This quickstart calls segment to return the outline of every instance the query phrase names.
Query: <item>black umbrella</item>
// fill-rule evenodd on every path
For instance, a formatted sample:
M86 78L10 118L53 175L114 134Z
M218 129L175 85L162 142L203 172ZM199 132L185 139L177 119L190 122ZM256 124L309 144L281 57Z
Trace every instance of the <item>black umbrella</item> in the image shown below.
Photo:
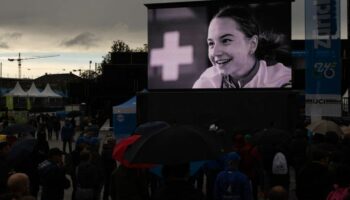
M152 122L147 122L139 125L135 130L135 134L145 135L153 133L156 131L159 131L166 128L169 128L170 126L167 122L163 121L150 121Z
M3 130L2 132L9 135L13 134L28 133L35 132L36 130L32 125L28 124L14 124L9 126L4 129Z
M15 165L24 161L32 158L31 155L33 153L37 143L37 140L33 138L27 138L29 139L24 139L16 141L11 148L8 154L8 157L7 157L9 161L12 165Z
M176 126L171 126L156 132L143 135L125 151L124 158L131 163L143 163L166 164L175 164L193 161L215 159L221 154L222 147L216 138L210 133L208 131L199 129L192 126L184 125L174 125Z
M261 131L255 133L252 137L252 142L253 144L261 146L262 145L275 146L279 146L284 144L290 140L291 136L292 135L288 132L284 130L272 128L270 129L265 129Z

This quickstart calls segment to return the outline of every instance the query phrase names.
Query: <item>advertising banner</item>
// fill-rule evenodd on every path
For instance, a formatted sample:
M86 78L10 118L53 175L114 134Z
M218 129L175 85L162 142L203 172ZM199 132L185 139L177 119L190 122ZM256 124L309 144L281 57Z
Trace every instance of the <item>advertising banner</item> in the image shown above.
M305 30L306 64L306 82L305 97L306 106L305 111L307 116L332 116L341 117L341 111L341 51L340 28L340 0L314 0L312 1L305 1Z

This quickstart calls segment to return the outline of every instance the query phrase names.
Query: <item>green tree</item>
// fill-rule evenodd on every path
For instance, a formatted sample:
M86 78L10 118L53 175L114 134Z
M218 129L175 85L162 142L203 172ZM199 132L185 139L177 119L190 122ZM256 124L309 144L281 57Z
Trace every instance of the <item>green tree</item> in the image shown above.
M103 60L101 64L97 68L97 74L101 74L102 72L102 67L107 64L110 64L111 62L111 57L112 53L121 52L148 52L148 45L146 44L143 45L143 47L138 47L134 49L131 49L128 44L121 40L115 40L117 41L113 41L113 43L111 47L111 50L107 55L103 56Z
M82 72L81 71L80 77L86 79L93 79L97 78L98 74L99 76L98 72L96 72L93 70L86 70Z
M132 52L148 52L148 44L144 44L143 47L138 47L132 50Z

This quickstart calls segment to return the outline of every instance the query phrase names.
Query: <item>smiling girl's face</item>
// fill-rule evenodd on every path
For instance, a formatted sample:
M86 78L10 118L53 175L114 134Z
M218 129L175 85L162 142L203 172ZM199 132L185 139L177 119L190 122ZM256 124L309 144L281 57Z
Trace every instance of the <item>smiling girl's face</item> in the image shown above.
M243 77L250 71L255 63L255 52L258 43L258 39L256 35L250 38L246 37L244 33L240 29L239 25L232 18L224 17L215 17L210 23L208 30L208 36L207 40L208 44L208 55L211 62L213 66L220 70L221 74L229 74L236 79Z

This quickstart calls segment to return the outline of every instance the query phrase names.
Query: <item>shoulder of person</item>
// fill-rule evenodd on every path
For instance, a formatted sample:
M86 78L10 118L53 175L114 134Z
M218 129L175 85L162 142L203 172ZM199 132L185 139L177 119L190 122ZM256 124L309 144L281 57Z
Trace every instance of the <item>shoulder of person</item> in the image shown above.
M289 83L291 80L292 76L292 72L290 68L288 67L287 67L281 63L277 63L273 65L267 66L266 62L263 60L261 60L260 63L260 68L258 73L262 76L263 76L265 81L266 81L266 85L273 85L274 87L278 87L278 86L282 87L285 84Z
M204 71L196 81L193 86L193 88L219 88L221 83L221 75L219 71L214 67L209 67Z
M292 72L290 67L288 67L281 63L277 63L273 65L267 66L265 61L261 61L261 67L265 67L268 74L272 76L272 77L276 77L285 76L291 77L291 72Z

